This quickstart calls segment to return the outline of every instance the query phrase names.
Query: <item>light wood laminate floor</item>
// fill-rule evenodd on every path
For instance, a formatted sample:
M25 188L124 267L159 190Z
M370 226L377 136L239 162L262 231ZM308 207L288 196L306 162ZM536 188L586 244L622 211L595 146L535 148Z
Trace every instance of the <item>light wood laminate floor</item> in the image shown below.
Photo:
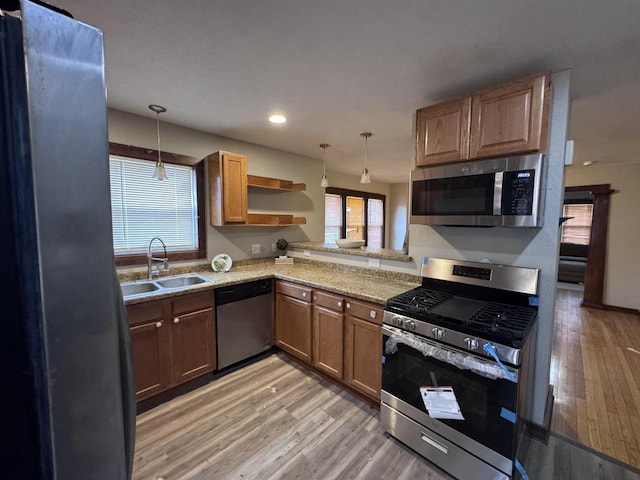
M447 479L451 478L385 434L379 426L378 412L339 388L297 365L281 353L269 357L219 379L197 390L175 399L138 416L136 447L133 479L138 480L216 479L299 479L303 480L356 479Z
M636 315L580 307L582 293L562 289L557 291L555 321L555 341L551 365L551 382L554 386L555 401L551 429L557 433L640 469L640 319Z

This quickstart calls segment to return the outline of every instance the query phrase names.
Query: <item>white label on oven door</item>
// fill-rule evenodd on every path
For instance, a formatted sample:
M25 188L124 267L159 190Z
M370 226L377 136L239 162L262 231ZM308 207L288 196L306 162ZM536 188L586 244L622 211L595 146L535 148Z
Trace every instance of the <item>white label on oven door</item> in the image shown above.
M444 419L465 420L463 416L453 390L449 385L444 387L420 387L420 392L426 409L430 417Z

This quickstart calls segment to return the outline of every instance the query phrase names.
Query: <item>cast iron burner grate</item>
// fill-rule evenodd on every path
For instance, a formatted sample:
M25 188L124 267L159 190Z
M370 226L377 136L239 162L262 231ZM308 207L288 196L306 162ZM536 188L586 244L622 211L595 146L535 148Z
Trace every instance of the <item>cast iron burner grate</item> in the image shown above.
M419 287L399 295L391 299L388 304L389 307L393 307L398 311L400 311L407 315L415 314L416 315L427 315L434 307L453 296L448 293L430 290Z
M525 334L531 323L535 320L537 313L535 309L496 303L487 303L479 310L470 316L466 323L471 328L480 332L485 332L504 336L509 339L521 339Z

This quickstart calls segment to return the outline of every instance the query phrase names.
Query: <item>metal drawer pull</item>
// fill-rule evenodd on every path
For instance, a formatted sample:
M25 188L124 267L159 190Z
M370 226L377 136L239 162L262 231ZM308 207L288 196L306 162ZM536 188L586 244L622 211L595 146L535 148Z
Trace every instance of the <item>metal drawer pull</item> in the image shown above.
M155 328L161 328L162 324L162 322L157 322L155 326L157 327Z
M347 302L346 307L347 308L351 308L351 306L349 302Z
M307 296L307 292L303 292L302 295L303 298L306 298Z
M445 446L434 440L428 436L423 432L421 432L421 439L428 444L433 447L445 454L445 455L448 454L448 448Z
M370 317L374 319L375 319L377 314L376 311L372 311L374 310L370 311Z
M177 324L181 321L180 320L177 316L176 318L174 318L173 322L175 323L173 324Z
M340 307L342 307L342 303L340 300L338 303L337 301L337 306Z

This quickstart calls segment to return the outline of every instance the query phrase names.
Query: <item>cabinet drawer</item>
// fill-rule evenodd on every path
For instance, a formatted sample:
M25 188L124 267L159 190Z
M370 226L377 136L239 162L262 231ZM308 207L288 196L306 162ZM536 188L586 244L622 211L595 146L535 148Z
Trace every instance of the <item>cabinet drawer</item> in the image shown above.
M382 325L383 308L376 305L357 301L349 300L346 304L346 311L348 314L361 319L365 319L373 323Z
M279 281L277 283L276 290L277 292L291 297L310 302L312 297L311 298L312 289L310 288L286 282Z
M344 297L320 291L315 291L313 296L315 305L330 309L339 312L343 312L344 310L345 301Z
M208 291L200 293L192 294L177 297L172 300L172 315L178 315L193 312L210 308L213 306L213 291Z
M131 326L154 321L162 321L164 316L163 311L163 301L156 301L154 302L147 302L128 306L127 311L128 321Z

